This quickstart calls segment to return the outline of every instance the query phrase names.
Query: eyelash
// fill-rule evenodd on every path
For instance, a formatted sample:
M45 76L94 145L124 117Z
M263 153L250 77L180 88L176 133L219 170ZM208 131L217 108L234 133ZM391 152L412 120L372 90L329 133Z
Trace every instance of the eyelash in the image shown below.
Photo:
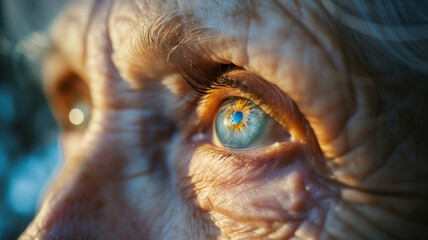
M189 102L197 105L207 98L211 93L220 89L234 89L246 94L246 98L248 98L254 102L259 105L263 102L263 97L241 81L234 78L229 77L228 73L236 69L240 68L232 64L219 64L214 67L216 68L211 68L212 71L214 69L213 73L209 73L209 72L202 69L194 66L186 70L182 69L182 73L181 75L191 88L196 95ZM270 109L263 109L270 115Z
M182 76L198 96L199 99L207 95L213 91L219 88L224 87L230 87L238 89L242 87L239 82L235 80L228 77L226 73L235 68L233 64L227 65L218 65L216 68L215 74L210 74L202 69L194 67L189 70L183 70L184 74Z

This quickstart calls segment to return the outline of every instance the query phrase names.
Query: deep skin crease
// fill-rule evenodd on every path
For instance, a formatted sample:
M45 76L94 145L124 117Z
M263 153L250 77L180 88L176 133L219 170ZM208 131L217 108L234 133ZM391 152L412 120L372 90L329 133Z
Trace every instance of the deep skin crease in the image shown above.
M60 125L67 126L66 114L77 97L64 93L63 82L72 79L71 83L91 106L91 119L86 129L65 127L62 135L63 165L37 216L19 239L375 239L421 239L428 234L427 182L428 169L421 135L405 130L392 132L382 121L384 115L373 79L365 78L363 84L353 77L364 72L338 39L338 30L318 1L257 1L253 3L204 1L125 1L81 0L73 3L62 12L51 28L52 48L46 54L44 69L45 88ZM182 100L194 94L178 69L187 67L190 59L193 64L210 67L213 63L230 64L239 67L239 71L230 74L258 90L269 99L260 106L275 105L277 121L286 121L293 140L246 151L234 151L215 146L210 129L213 113L202 114L201 107ZM228 97L245 97L246 93L236 89L218 89L212 100L202 103L214 109L216 102ZM169 37L147 34L162 32L162 26L170 32ZM231 155L225 160L218 156L222 153ZM178 43L174 36L180 36L185 40Z

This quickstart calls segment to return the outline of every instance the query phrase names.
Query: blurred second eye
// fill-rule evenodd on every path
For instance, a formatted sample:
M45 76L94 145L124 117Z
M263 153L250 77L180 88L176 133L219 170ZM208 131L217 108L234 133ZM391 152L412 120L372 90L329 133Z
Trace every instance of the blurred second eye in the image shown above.
M68 115L70 123L76 127L82 127L80 128L86 127L89 121L90 117L90 106L86 103L82 101L83 102L80 102L76 103L70 111Z
M282 140L288 140L290 137L289 133L279 124L266 113L266 112L253 102L248 99L239 97L233 97L224 101L221 105L215 118L215 141L219 142L224 147L231 149L244 149L261 147Z

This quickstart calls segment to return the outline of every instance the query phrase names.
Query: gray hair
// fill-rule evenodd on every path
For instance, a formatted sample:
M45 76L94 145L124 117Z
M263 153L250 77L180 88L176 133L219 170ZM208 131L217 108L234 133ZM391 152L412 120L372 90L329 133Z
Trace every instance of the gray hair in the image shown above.
M347 36L346 41L358 45L360 49L356 52L362 63L369 63L371 71L377 71L381 74L398 74L404 70L428 74L428 5L426 1L414 0L410 1L406 0L397 0L391 1L377 0L373 1L363 0L354 1L332 0L322 0L323 5Z
M417 134L421 134L427 131L428 110L428 5L425 0L360 0L356 1L338 0L321 0L324 7L329 14L341 34L339 38L349 54L367 73L363 76L351 76L356 84L367 79L373 84L377 94L383 119L381 124L387 124L391 132L395 132L399 142L407 136L398 133L403 133L403 129ZM421 140L427 136L421 136Z

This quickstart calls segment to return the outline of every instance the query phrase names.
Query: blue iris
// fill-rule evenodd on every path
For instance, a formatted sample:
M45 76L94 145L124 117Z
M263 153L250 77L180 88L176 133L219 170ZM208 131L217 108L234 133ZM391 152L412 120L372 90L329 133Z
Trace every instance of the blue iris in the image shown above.
M224 147L232 149L243 149L248 147L256 141L265 130L270 117L258 106L248 99L235 97L227 100L221 107L217 115L215 123L215 128L218 139Z

